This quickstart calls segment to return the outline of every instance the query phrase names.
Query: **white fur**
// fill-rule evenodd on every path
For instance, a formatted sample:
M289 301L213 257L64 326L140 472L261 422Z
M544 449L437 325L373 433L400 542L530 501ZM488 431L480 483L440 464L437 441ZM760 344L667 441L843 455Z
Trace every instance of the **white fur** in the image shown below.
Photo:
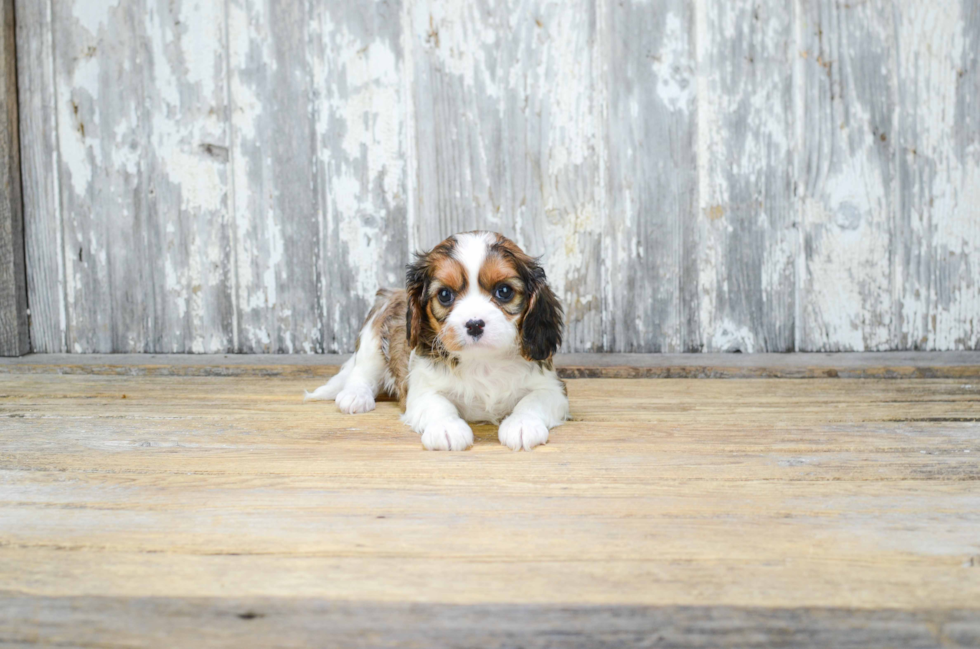
M341 371L323 386L311 393L305 392L305 400L334 400L341 411L347 414L367 413L375 408L375 401L386 372L385 360L380 347L380 342L374 332L372 317L364 326L359 335L358 352L342 366Z
M478 233L458 235L454 255L467 271L467 293L459 296L444 326L453 328L464 347L454 355L458 361L455 367L412 353L409 362L408 387L403 421L420 434L423 445L428 450L464 450L473 445L473 433L466 421L499 424L498 435L501 444L513 450L528 450L547 442L550 430L569 418L568 399L556 372L521 357L517 328L479 288L478 275L486 256L487 246L494 242L492 235ZM373 410L375 397L383 383L389 391L393 385L370 320L361 331L359 350L326 385L307 395L308 399L334 399L341 411L351 414ZM485 322L483 335L477 339L467 335L465 323L472 319L481 319Z
M335 376L331 377L329 381L312 392L304 391L304 401L319 400L333 401L343 388L350 373L353 368L356 356L351 356L342 366L339 372Z
M467 423L457 415L446 409L444 417L431 418L420 432L423 445L427 450L440 450L459 451L468 449L473 443L473 432ZM428 402L432 405L438 405L438 395L430 395Z
M547 442L549 434L548 430L566 420L569 415L567 397L563 391L544 387L530 392L519 401L510 415L501 422L498 431L498 438L501 444L513 450L530 450L536 446Z
M548 428L540 418L531 416L526 417L511 415L500 424L498 431L498 438L501 444L515 451L522 450L530 450L536 446L546 443L549 435Z
M515 450L528 450L548 441L548 430L569 418L567 397L554 370L547 370L512 353L493 355L483 354L472 359L462 355L455 369L413 353L410 360L406 409L402 420L422 435L423 446L431 450L438 450L442 445L430 445L430 430L440 430L451 421L463 421L500 423L498 434L501 444ZM472 442L472 432L467 438Z

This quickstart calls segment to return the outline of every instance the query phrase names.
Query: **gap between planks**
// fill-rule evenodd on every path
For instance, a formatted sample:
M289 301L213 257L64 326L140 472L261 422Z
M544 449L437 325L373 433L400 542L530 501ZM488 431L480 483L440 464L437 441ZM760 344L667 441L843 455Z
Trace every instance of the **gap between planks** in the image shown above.
M556 355L555 364L562 378L928 378L969 379L980 378L980 351L957 351L953 352L902 352L743 354L632 354L618 353L602 354L571 353ZM17 358L0 358L0 374L60 374L150 376L197 376L325 378L334 375L350 355L246 355L226 354L204 355L174 354L33 354Z

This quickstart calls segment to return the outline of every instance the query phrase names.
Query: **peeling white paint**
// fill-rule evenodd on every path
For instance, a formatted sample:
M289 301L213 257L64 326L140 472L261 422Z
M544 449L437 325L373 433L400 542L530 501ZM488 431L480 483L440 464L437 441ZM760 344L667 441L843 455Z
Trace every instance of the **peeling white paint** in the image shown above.
M73 16L84 29L90 34L94 36L98 35L100 28L108 22L110 12L119 7L121 0L86 0L83 2L73 2L69 4Z
M503 90L495 81L496 77L491 73L486 56L489 46L494 46L498 39L498 30L491 27L493 23L480 16L481 9L477 4L468 2L444 2L425 0L418 0L413 11L414 29L416 42L435 52L440 62L448 72L459 76L467 87L473 87L476 79L480 79L482 89L489 97L498 98ZM493 18L504 23L499 26L505 29L511 26L507 22L512 16L510 12L502 11Z
M59 82L58 95L64 99L58 103L58 129L61 161L67 168L73 189L78 196L86 196L92 180L92 167L102 166L102 151L98 144L96 129L100 119L98 108L92 100L100 94L100 65L96 58L83 58L78 62L70 79Z
M690 59L692 49L688 41L689 30L673 12L666 16L662 50L653 58L652 65L658 80L657 91L662 101L673 110L682 110L686 112L690 109L692 96L695 86L690 81L693 72Z
M726 319L715 325L711 340L710 350L718 352L731 352L754 353L760 350L753 333L747 326L738 324L730 320Z
M957 2L943 12L935 11L932 4L920 0L907 3L897 24L897 40L904 45L897 56L898 78L906 95L915 98L915 109L906 116L908 135L900 144L899 165L909 169L907 186L898 187L916 245L909 246L912 256L897 255L895 293L902 301L904 333L909 343L925 349L972 349L980 344L980 278L976 260L980 253L980 153L976 145L961 156L956 153L962 137L957 135L958 101L962 92L971 100L974 114L980 113L977 87L963 84L962 76L976 52L969 52L964 39L964 21Z
M962 111L980 111L967 75L977 48L960 5L909 0L887 16L862 3L796 2L792 11L779 2L643 0L586 3L514 2L491 6L455 1L405 0L395 15L329 2L301 6L309 24L279 24L264 0L152 2L134 24L118 0L72 0L56 17L53 96L64 230L59 261L64 271L63 327L70 350L89 351L109 345L143 350L148 335L158 336L163 351L223 351L231 344L225 328L241 322L241 350L346 349L354 339L351 311L370 301L377 286L401 281L390 260L395 219L409 220L404 253L473 223L506 231L543 259L552 284L568 308L570 351L600 346L675 349L693 342L711 350L763 351L775 344L754 310L774 311L793 298L786 323L803 349L969 348L980 345L980 149L964 146ZM125 273L160 281L162 301L125 314L109 310ZM295 168L274 150L291 118L310 121L313 145L295 152ZM306 185L316 200L310 214L283 214L289 192ZM318 248L307 277L297 277L294 255L313 238ZM643 34L613 33L622 14L650 21ZM125 266L146 260L142 246L163 248L143 275ZM295 84L294 106L272 95L284 78ZM219 311L229 290L236 308L230 326ZM620 51L635 62L608 56L621 38L636 38ZM118 245L139 224L130 249ZM627 62L636 78L616 76ZM292 178L309 164L312 178ZM697 155L683 151L689 133ZM628 93L614 79L636 82ZM379 35L395 19L402 28ZM693 298L685 281L698 281Z

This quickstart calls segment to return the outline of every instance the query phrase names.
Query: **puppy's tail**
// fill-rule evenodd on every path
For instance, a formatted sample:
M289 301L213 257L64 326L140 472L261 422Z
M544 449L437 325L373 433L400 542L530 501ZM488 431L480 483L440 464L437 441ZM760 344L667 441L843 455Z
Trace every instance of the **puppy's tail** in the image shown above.
M334 400L344 387L354 365L355 355L352 355L350 359L343 364L338 374L334 376L325 384L312 392L304 391L304 401L321 400L329 401Z

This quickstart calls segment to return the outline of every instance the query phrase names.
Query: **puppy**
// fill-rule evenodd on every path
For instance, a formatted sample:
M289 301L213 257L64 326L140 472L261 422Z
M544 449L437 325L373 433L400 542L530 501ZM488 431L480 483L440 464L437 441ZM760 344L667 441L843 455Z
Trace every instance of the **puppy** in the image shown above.
M359 333L355 354L327 384L306 395L308 399L334 400L342 412L352 414L371 411L380 390L398 398L405 410L401 420L421 435L422 446L430 450L464 450L473 445L473 433L467 421L497 423L500 443L514 450L529 450L548 441L549 430L570 417L565 385L557 376L551 359L561 344L563 310L547 283L544 270L509 239L490 232L470 232L449 237L426 254L418 254L408 269L406 290L381 289Z

